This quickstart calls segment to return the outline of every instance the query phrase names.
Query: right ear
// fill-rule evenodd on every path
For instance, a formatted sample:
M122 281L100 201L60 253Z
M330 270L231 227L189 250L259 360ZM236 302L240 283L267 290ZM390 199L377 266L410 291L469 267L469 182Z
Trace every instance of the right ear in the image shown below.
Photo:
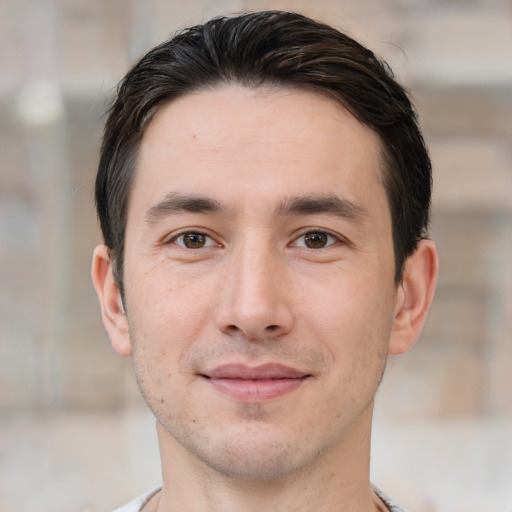
M103 323L108 334L113 347L121 356L131 356L132 352L132 348L129 335L128 323L119 288L113 276L113 266L107 246L100 245L95 248L93 255L91 273L93 283L100 302L102 314Z

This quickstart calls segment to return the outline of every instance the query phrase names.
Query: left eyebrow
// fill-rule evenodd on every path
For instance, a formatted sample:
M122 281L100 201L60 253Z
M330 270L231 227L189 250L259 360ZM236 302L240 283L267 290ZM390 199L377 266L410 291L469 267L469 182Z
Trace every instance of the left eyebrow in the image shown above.
M285 200L279 204L275 210L276 215L280 216L284 216L296 214L304 214L308 215L319 214L327 214L356 222L362 222L368 215L368 210L359 204L333 194L331 195L321 195L317 196L313 195L292 197Z

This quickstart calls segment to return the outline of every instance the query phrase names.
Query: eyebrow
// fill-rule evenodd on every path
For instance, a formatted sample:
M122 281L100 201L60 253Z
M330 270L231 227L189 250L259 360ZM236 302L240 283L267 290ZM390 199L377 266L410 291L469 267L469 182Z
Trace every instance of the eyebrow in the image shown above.
M166 195L164 199L147 210L144 217L145 221L149 223L155 223L172 214L178 214L186 212L191 213L209 213L224 212L226 209L217 201L209 197L197 195L184 195L172 192Z
M364 207L345 198L340 197L334 194L318 195L299 196L288 198L278 204L274 211L275 215L283 217L298 214L310 215L319 214L328 214L345 219L359 222L369 215ZM152 224L157 222L170 215L184 213L227 213L228 209L218 201L210 197L199 195L183 195L172 191L161 201L147 210L144 217L145 221Z
M345 198L340 197L334 194L314 196L316 195L292 197L287 199L278 205L275 211L276 215L283 216L298 214L304 214L308 215L317 214L328 214L353 221L359 222L368 216L368 210L361 205Z

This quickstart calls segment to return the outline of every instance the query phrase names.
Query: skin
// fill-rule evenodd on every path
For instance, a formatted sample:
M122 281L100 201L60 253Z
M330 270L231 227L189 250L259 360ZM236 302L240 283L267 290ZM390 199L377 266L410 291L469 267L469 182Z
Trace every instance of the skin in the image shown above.
M127 220L124 279L126 296L124 311L106 246L99 246L94 253L92 274L102 307L103 319L113 345L121 355L132 357L141 391L156 418L162 462L164 489L151 506L159 510L214 511L333 511L379 510L369 484L369 448L374 397L389 354L401 354L412 346L420 333L433 295L437 271L436 249L432 241L422 241L406 263L403 282L394 284L394 260L389 207L382 182L381 147L378 136L331 99L310 92L286 90L263 91L231 86L186 95L162 107L148 126L140 148ZM226 363L252 368L270 364L283 365L301 374L284 393L273 394L260 384L225 390L208 377Z

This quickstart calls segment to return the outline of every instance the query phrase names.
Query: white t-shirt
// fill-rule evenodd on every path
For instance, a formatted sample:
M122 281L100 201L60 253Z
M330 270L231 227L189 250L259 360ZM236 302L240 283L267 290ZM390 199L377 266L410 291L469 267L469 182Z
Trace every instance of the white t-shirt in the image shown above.
M157 488L133 500L129 503L122 507L115 510L114 512L140 512L144 506L155 494L161 490L161 487L157 487ZM407 512L397 504L376 487L373 487L373 489L386 505L390 512Z
M113 512L140 512L144 506L154 495L160 491L162 487L160 486L156 488L133 500L124 506L117 509Z

